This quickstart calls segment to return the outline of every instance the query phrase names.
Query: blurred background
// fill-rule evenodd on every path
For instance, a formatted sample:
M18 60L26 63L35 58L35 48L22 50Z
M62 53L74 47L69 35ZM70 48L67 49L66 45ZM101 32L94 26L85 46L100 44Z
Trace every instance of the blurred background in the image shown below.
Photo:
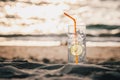
M107 60L120 60L120 7L120 0L0 0L0 56L2 59L5 58L9 59L18 58L23 58L31 60L40 61L40 60L47 61L52 61L56 60L58 62L60 61L67 62L67 35L68 25L72 25L73 21L68 18L64 15L64 11L74 17L77 21L77 25L85 24L86 26L86 31L87 51L87 58L88 62L91 61L93 62Z

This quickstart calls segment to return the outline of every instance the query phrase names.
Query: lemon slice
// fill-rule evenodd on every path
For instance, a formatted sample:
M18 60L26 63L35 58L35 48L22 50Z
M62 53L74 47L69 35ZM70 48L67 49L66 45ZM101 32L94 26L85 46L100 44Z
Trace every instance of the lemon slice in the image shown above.
M81 55L82 53L82 46L79 44L73 44L70 49L72 55Z

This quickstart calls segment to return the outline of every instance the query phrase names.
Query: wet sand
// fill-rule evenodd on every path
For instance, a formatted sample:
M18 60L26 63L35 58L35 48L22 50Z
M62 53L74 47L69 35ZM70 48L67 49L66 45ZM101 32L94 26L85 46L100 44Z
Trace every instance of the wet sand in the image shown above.
M7 58L7 59L22 58L28 60L34 59L36 61L42 61L44 59L49 59L49 62L53 62L57 60L59 62L67 62L67 54L68 56L67 46L53 46L49 47L51 46L46 47L42 46L0 46L0 57ZM100 62L112 59L116 60L120 60L120 56L119 51L120 53L120 48L119 46L115 47L116 46L110 47L98 47L92 46L94 47L87 47L86 61L89 62Z

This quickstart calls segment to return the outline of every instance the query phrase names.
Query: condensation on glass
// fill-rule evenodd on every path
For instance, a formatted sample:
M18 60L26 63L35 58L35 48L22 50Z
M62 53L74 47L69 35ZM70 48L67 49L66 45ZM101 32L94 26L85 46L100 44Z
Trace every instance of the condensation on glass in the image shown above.
M79 63L83 63L85 59L86 53L86 36L85 32L86 30L86 26L84 25L77 25L76 28L76 33L75 35L74 25L69 25L68 28L68 63L74 63L78 64Z

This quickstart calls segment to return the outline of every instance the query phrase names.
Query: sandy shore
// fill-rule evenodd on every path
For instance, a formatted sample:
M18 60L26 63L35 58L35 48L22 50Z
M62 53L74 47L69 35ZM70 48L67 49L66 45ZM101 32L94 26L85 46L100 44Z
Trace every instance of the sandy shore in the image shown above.
M59 43L54 42L53 43L49 42L47 43L52 43L48 45L54 44L51 46L46 46L46 43L44 46L40 44L41 42L40 43L36 45L36 43L32 42L26 41L28 42L20 42L14 41L10 42L9 39L7 43L7 41L5 42L3 41L1 42L0 51L0 80L119 80L120 78L120 53L119 55L120 49L119 42L117 42L119 44L114 44L115 42L109 43L108 45L108 42L102 44L101 42L94 42L90 43L87 46L86 62L83 64L77 64L79 65L73 64L67 64L67 47L65 43L63 44L55 45Z
M28 59L33 58L37 60L41 60L45 58L50 59L52 61L57 60L61 60L61 59L66 62L67 62L67 46L59 46L47 47L31 46L0 46L0 56L3 57L10 59L19 57L22 58ZM120 47L87 47L87 54L86 54L88 61L89 59L91 60L92 58L93 62L95 60L104 60L115 59L119 59L120 57L120 53L119 55L120 49Z
M48 62L53 62L57 60L59 62L67 62L68 54L67 46L45 46L47 47L43 46L8 46L4 45L6 46L0 46L0 56L4 58L11 59L18 58L22 58L28 60L32 60L30 59L37 61L41 61L45 59L47 59L50 61ZM115 60L120 60L120 56L119 51L120 53L120 47L118 46L100 46L102 45L98 46L98 45L96 46L92 44L94 46L88 46L87 48L86 61L89 62L95 63L97 62L101 62L112 59Z

